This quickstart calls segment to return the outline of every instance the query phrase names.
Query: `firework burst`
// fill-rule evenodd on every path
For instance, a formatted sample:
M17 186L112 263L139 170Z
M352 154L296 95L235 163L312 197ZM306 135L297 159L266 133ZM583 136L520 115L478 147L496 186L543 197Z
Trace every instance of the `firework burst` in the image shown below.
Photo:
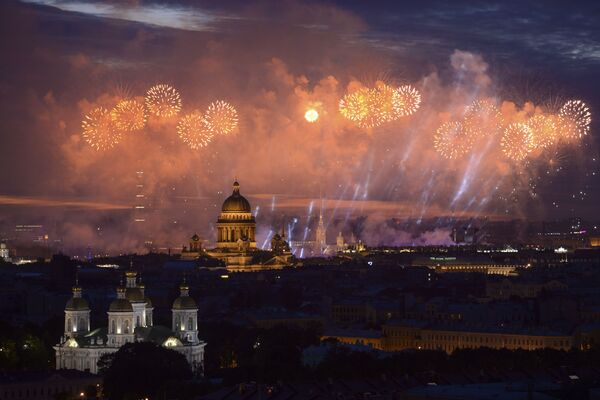
M181 118L177 126L177 131L179 136L185 144L186 143L191 149L199 149L207 146L213 138L213 132L208 127L205 119L201 112L195 111L189 114L188 114Z
M532 132L533 138L533 143L536 148L546 148L554 144L558 141L558 131L553 117L539 114L532 117L527 123Z
M581 138L589 133L591 121L591 114L586 104L580 100L568 100L561 108L559 112L559 127L561 136L568 140Z
M366 120L370 112L371 108L370 104L372 100L372 92L367 88L361 88L353 92L345 95L339 102L339 109L342 116L349 120L357 123L361 121Z
M111 114L108 110L103 107L97 107L84 117L82 121L82 135L86 142L92 147L97 150L106 150L111 148L120 142L122 136L119 130L115 126L112 119Z
M523 161L535 147L534 144L534 139L532 129L527 124L521 123L512 123L506 127L505 131L500 143L502 150L507 157L515 161Z
M499 111L495 104L489 100L485 99L483 100L477 100L467 107L462 123L465 130L475 140L483 137L489 134L494 134L499 131L501 124L501 116Z
M449 159L457 159L468 153L472 146L471 138L466 132L460 122L451 121L443 124L439 127L434 135L434 148L442 157Z
M177 115L181 109L182 103L180 95L176 89L166 84L158 84L149 89L145 98L146 106L150 114L160 117L172 117Z
M421 101L421 95L419 91L415 88L410 85L403 85L396 90L398 99L396 100L399 104L398 111L398 117L408 116L413 114L419 109Z
M224 101L220 100L211 103L206 111L204 116L208 129L214 134L220 134L222 135L231 133L238 126L238 115L236 109L230 104Z
M135 100L122 100L111 110L111 116L116 128L120 130L129 132L139 130L145 126L146 118L144 106L142 103Z

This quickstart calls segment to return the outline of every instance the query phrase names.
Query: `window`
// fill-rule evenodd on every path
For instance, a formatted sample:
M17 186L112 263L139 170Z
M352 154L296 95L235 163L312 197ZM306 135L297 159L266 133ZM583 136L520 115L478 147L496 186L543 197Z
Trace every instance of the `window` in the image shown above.
M125 334L129 334L129 320L125 320L124 325L124 332Z
M68 318L67 321L67 331L70 332L72 331L72 323L71 318Z
M190 317L188 319L188 328L186 329L191 330L195 329L193 327L193 319L194 318Z
M113 335L116 331L116 324L114 318L111 323L111 332Z
M139 314L136 319L136 326L141 326L140 318Z

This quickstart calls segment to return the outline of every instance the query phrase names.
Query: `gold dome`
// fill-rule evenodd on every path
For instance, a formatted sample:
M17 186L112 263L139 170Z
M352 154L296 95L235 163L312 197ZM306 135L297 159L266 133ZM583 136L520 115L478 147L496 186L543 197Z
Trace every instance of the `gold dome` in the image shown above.
M236 180L233 185L233 191L232 195L227 198L224 202L222 206L222 212L236 212L249 213L251 212L251 208L250 204L247 199L240 194L239 188L240 186Z

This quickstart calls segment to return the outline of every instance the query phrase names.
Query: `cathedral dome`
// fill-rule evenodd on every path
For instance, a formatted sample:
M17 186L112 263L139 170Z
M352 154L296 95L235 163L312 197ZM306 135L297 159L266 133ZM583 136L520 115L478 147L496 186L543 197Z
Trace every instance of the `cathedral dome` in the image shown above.
M68 301L65 307L65 311L89 311L89 304L82 296L82 289L77 283L72 289L73 293L73 297Z
M172 308L175 310L193 310L198 309L197 303L196 302L192 297L186 296L181 296L176 299L173 304Z
M65 307L65 310L70 311L89 311L89 305L87 301L83 298L79 297L72 297L67 303Z
M111 302L109 309L109 312L129 312L133 311L132 303L128 300L123 298L117 298Z
M251 212L251 208L250 204L247 199L240 194L239 188L240 186L236 180L233 185L233 191L232 195L227 198L224 202L222 206L222 212L238 212L249 213Z
M141 290L139 288L135 287L127 287L125 293L126 299L133 303L145 302L145 297Z
M109 312L133 312L133 307L131 303L125 296L126 292L126 288L122 286L117 288L117 298L110 303Z
M196 301L191 297L189 295L189 286L184 282L180 286L180 295L173 303L172 310L197 310L198 308Z

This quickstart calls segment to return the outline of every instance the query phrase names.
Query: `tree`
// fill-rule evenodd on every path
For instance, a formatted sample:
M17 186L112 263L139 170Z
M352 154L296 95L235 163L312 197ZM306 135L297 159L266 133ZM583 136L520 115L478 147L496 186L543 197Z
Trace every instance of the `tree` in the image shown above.
M185 357L177 352L148 342L130 343L123 346L115 353L111 360L103 359L104 393L110 400L117 400L135 398L161 398L185 381L192 378L192 371Z

